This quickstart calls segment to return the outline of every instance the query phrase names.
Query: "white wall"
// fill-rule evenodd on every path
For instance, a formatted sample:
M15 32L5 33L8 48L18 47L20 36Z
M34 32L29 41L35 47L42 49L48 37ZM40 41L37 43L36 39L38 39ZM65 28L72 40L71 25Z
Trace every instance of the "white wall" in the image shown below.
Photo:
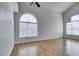
M23 2L19 3L19 13L15 15L15 43L20 43L32 41L41 40L45 40L43 39L47 40L45 39L57 38L62 37L63 29L62 16L62 14L60 13L55 12L51 10L44 8L41 7L39 8L34 5L35 6L28 6L27 3L21 3ZM39 32L38 37L22 38L23 39L20 38L19 40L19 22L21 15L25 14L23 13L31 13L36 16L36 17L38 21L38 28L39 26L38 30Z
M79 36L67 35L65 34L66 32L66 23L70 22L71 19L70 18L75 15L79 15L79 1L78 3L71 7L70 9L63 13L64 16L63 25L64 23L63 28L64 32L63 30L64 33L64 37L66 37L74 39L79 39Z
M19 11L18 4L17 2L8 2L9 5L10 3L9 7L10 5L10 9L16 13L20 12Z
M10 3L4 2L0 2L0 56L6 56L11 54L9 53L11 53L14 46L14 20L13 9L10 7L12 7Z

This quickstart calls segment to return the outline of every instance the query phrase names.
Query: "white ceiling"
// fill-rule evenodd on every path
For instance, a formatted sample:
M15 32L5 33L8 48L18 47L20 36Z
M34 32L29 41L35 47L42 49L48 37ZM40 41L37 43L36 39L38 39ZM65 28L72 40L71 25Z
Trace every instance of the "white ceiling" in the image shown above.
M39 5L40 3L41 7L50 9L57 12L63 13L64 12L69 8L75 4L77 2L40 2Z
M38 3L42 6L39 8L47 8L57 12L63 13L64 12L72 6L78 2L40 2ZM29 4L32 2L25 2L25 4L29 6ZM37 7L34 3L32 6L33 7Z

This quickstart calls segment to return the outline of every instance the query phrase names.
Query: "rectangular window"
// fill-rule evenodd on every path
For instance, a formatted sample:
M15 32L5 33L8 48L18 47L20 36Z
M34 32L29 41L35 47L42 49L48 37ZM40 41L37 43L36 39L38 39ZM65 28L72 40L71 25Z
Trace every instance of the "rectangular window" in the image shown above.
M71 22L67 23L66 24L66 34L70 35L74 35L78 36L79 34L79 15L75 16L74 15L71 19Z
M38 27L37 23L20 23L20 37L31 37L38 36L38 30L37 25Z
M71 21L70 23L66 23L66 34L71 35L71 29L72 31L71 26Z

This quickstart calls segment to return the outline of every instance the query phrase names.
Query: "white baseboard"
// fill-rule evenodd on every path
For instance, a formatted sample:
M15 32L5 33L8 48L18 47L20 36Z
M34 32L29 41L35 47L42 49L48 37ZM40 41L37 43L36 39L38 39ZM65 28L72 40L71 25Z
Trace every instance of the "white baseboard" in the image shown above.
M62 36L57 36L49 38L37 39L19 39L23 41L14 42L16 43L14 44L26 43L35 41L39 41L52 39L58 39L64 37Z
M10 56L13 50L14 46L14 44L13 44L11 49L9 55Z

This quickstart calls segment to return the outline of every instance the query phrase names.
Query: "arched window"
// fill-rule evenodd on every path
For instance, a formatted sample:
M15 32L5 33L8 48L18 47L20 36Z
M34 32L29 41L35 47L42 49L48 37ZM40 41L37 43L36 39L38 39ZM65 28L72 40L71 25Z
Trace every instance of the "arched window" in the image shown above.
M29 37L38 36L38 23L36 17L35 18L32 14L26 13L27 14L23 14L20 19L20 24L19 22L20 28L19 26L20 31L18 32L20 32L19 37Z

